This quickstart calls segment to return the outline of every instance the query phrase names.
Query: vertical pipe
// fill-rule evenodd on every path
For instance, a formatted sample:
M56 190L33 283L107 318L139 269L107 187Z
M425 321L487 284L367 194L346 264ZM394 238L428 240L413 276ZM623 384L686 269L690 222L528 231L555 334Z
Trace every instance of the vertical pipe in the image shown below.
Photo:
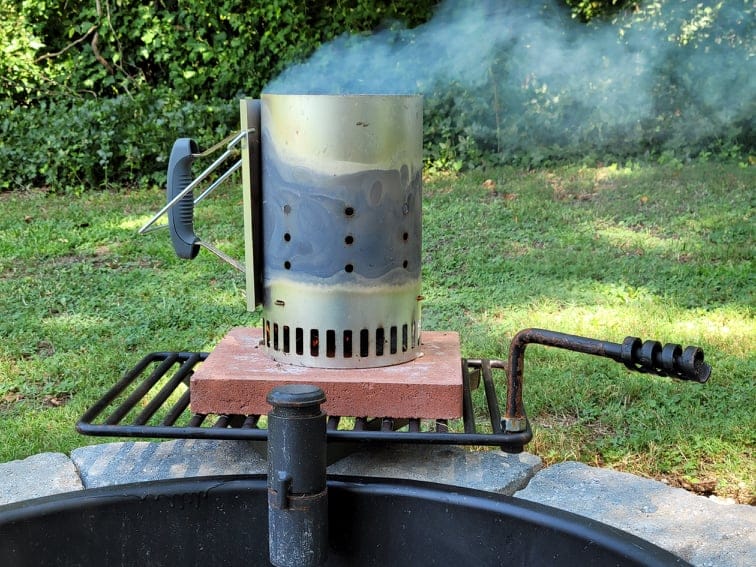
M268 500L269 522L269 553L271 563L277 567L316 567L324 564L327 556L328 538L328 511L326 477L326 416L319 407L326 400L322 389L311 385L291 384L277 387L269 392L266 400L274 407L268 416Z

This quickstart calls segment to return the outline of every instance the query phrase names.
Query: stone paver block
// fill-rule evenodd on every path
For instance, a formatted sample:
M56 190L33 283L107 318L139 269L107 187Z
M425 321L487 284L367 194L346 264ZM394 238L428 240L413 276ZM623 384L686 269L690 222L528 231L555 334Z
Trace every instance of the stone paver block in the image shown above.
M288 383L307 383L321 387L325 392L327 400L323 407L326 414L338 416L412 418L457 418L462 416L462 379L459 334L451 332L422 332L422 356L411 362L379 368L347 369L310 368L279 363L267 357L259 345L263 330L255 328L234 328L225 336L191 378L191 406L193 412L207 414L266 414L271 410L266 401L267 393L275 386Z
M353 454L331 465L328 469L328 474L337 474L408 479L441 483L510 495L527 484L528 480L542 467L542 460L538 457L527 453L509 454L498 451L470 451L454 446L410 445L397 445L389 448L373 448Z
M527 453L512 455L496 451L468 451L459 446L396 445L391 447L374 446L353 454L331 465L328 473L411 479L449 484L516 496L585 516L634 534L676 554L698 567L750 567L756 564L756 509L745 505L729 504L688 493L655 481L620 472L590 467L579 463L562 463L543 469L540 458ZM161 479L224 474L266 473L266 464L249 441L178 440L165 442L130 442L95 445L74 450L70 459L61 453L46 453L0 465L0 504L86 488Z
M265 460L252 448L250 442L184 439L164 442L122 442L88 446L76 449L70 455L79 470L83 484L88 488L155 480L216 475L254 474L268 472Z
M645 539L700 567L751 567L756 565L756 508L744 505L725 504L652 480L617 471L590 467L581 463L567 462L549 467L536 474L525 489L517 492L515 496L558 508L606 523Z
M7 504L18 501L67 492L80 490L84 488L76 468L73 463L64 453L41 453L22 460L18 460L0 464L0 505Z

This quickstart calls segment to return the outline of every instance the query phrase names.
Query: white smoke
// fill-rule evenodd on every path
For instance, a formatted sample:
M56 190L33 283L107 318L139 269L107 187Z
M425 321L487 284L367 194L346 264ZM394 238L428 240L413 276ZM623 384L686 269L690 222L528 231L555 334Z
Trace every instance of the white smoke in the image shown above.
M497 137L505 125L518 137L530 132L543 143L564 144L575 143L577 137L606 136L606 142L643 136L639 123L655 120L658 113L691 121L691 126L679 126L683 136L709 137L737 122L752 129L756 107L756 58L754 54L754 6L750 1L734 0L712 3L712 7L682 0L652 3L644 13L621 15L617 21L586 25L572 19L562 3L499 2L492 0L447 1L441 4L430 21L409 31L396 26L365 35L344 35L321 47L308 61L288 68L265 89L269 93L418 93L437 98L454 89L467 101L476 97L496 118ZM469 130L493 128L493 119L479 118L480 125L471 124ZM677 99L669 101L658 85L664 84ZM696 108L696 117L685 116L687 101Z

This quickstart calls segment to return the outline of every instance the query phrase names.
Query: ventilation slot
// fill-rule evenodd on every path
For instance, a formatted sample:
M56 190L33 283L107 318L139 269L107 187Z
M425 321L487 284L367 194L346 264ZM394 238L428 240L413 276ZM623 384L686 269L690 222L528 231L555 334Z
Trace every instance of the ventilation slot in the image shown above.
M408 348L408 326L409 325L405 324L402 327L402 352L406 352Z
M319 357L319 331L316 329L310 329L310 355L313 357Z
M289 326L283 326L283 353L290 353L290 330Z
M329 358L334 358L336 354L336 335L334 330L326 330L326 356Z
M385 340L384 329L381 327L376 330L376 356L382 356L384 353L384 348Z
M390 354L396 354L397 350L398 337L397 328L395 325L390 328Z
M352 330L345 330L343 333L343 354L344 358L352 358Z
M304 344L303 329L298 327L295 330L295 346L296 354L301 356L304 352Z
M279 338L278 333L279 329L278 324L274 323L273 328L273 346L274 350L278 351L279 349Z
M362 329L360 332L360 357L367 357L369 354L369 333L368 329Z

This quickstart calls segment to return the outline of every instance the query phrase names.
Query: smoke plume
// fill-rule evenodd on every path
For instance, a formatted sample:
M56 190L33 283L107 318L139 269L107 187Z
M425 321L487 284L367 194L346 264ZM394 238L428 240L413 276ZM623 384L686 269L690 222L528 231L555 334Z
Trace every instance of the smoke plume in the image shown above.
M287 68L265 91L275 93L367 93L376 94L423 93L431 112L438 101L449 100L456 136L469 137L483 149L509 155L531 151L534 147L557 148L571 145L614 146L636 153L652 143L688 145L721 137L753 140L756 107L756 27L752 2L733 0L706 5L682 0L643 4L640 13L619 15L614 21L583 24L572 19L562 3L538 3L448 0L440 5L429 22L410 30L393 25L368 35L344 35L321 47L307 62Z

